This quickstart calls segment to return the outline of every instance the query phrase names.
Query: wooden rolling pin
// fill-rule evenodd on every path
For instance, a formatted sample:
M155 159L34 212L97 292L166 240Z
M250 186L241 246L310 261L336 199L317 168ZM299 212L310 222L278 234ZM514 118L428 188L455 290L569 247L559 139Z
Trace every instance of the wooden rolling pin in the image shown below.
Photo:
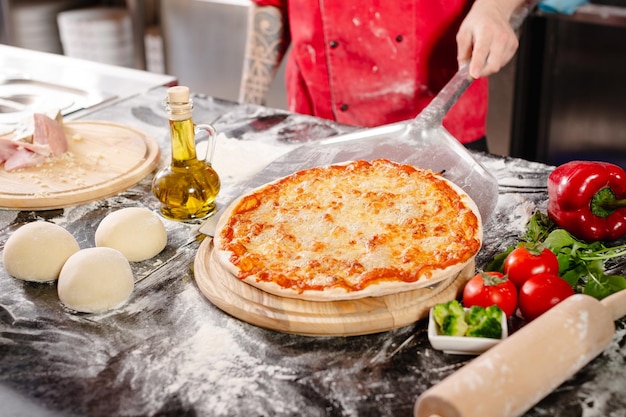
M615 331L614 321L626 315L626 289L599 301L591 296L577 294L566 299L489 350L473 360L461 369L426 391L417 399L414 410L415 417L513 417L520 416L559 386L603 351L613 339Z

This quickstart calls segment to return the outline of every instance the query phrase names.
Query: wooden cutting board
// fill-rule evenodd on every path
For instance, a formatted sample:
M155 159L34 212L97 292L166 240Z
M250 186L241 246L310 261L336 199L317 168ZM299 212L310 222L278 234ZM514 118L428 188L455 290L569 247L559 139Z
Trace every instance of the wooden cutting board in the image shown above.
M427 316L431 307L437 303L451 300L459 295L467 279L474 275L475 264L472 260L465 269L430 288L425 288L379 297L372 297L356 300L329 302L319 302L280 297L260 290L240 280L228 272L219 264L213 251L212 239L206 238L200 245L194 261L194 274L197 285L204 296L220 309L241 320L262 327L282 332L316 336L348 336L369 334L382 332L412 324Z
M117 194L135 185L148 175L159 164L160 150L156 141L145 133L129 126L109 122L91 121L64 122L68 145L68 152L39 166L8 172L0 166L0 207L4 208L26 210L41 210L61 208L93 201Z

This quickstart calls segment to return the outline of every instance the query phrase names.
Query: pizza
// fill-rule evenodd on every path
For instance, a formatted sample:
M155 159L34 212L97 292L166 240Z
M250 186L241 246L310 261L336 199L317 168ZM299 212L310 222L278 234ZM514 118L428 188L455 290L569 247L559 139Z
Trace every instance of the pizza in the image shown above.
M229 205L218 222L214 239L214 252L221 267L239 279L263 291L280 296L317 301L332 301L381 296L433 285L459 272L474 259L482 244L482 223L477 206L461 188L434 172L384 159L370 161L360 160L302 170L255 189L241 196Z

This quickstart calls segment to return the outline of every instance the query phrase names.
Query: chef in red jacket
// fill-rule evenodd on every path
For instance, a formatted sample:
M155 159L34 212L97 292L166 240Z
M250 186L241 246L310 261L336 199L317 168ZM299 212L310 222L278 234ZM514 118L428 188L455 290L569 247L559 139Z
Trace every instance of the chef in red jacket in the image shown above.
M477 79L444 118L444 126L461 142L472 148L486 150L486 121L488 98L488 86L486 76L496 72L512 58L518 46L518 40L509 23L512 14L525 0L252 0L247 47L240 96L242 102L264 104L267 92L284 56L290 47L286 71L288 106L291 111L325 118L352 125L370 127L410 119L416 116L456 72L459 64L469 61L471 75Z

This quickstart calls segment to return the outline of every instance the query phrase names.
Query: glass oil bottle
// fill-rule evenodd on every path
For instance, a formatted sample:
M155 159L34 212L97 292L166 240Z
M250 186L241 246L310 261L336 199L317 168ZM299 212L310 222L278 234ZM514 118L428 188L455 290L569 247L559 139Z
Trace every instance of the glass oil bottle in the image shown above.
M168 96L164 102L169 119L171 143L171 163L157 172L152 182L152 192L161 203L160 211L163 216L172 220L187 221L206 218L215 212L216 208L215 200L220 190L220 178L211 163L217 134L213 126L206 124L194 124L192 117L193 105L189 92L189 88L184 86L176 86L168 89ZM204 159L198 159L196 152L196 138L201 132L208 134L208 142L207 151Z

